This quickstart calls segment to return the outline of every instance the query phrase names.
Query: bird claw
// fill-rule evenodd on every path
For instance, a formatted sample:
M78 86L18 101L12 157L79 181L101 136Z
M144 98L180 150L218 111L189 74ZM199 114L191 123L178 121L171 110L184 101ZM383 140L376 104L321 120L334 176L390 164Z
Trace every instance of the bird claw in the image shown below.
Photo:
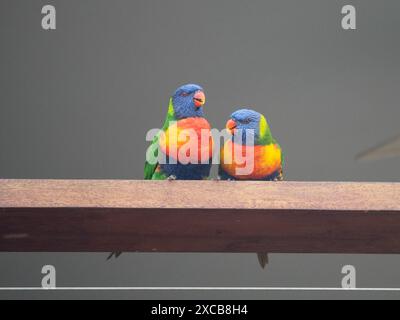
M113 258L117 259L122 253L123 252L114 252L110 253L110 254L107 259L107 261L111 260Z
M177 180L177 177L174 175L170 175L167 179L168 181L172 181Z

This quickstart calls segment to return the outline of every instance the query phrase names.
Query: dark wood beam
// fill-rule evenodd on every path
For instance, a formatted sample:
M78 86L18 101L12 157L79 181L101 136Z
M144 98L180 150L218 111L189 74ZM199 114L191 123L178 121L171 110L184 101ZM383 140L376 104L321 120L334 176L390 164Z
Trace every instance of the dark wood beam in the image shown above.
M105 252L112 251L147 252L251 252L314 253L400 253L400 184L396 183L277 182L167 181L160 182L146 181L60 180L0 180L0 252Z

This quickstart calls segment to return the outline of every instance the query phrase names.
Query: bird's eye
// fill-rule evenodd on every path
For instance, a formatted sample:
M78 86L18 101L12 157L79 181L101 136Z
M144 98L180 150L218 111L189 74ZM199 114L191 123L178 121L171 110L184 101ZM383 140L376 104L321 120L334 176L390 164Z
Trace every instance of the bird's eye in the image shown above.
M186 92L182 92L180 95L180 96L185 97L189 96L189 93Z
M243 124L249 124L250 123L250 119L248 118L245 119L241 121Z

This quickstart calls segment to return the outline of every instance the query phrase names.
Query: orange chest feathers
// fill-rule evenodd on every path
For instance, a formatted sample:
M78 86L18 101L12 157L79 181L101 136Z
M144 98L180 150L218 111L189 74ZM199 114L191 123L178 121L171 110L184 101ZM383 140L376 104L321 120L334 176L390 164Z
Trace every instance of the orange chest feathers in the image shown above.
M197 163L208 162L212 156L213 144L213 140L211 134L211 127L208 121L203 118L189 118L169 123L169 127L160 135L159 144L163 153L177 160L182 163Z
M221 149L220 156L221 154L221 166L224 171L231 176L241 180L262 179L282 169L282 153L280 147L276 144L272 144L264 146L246 146L235 144L229 139Z

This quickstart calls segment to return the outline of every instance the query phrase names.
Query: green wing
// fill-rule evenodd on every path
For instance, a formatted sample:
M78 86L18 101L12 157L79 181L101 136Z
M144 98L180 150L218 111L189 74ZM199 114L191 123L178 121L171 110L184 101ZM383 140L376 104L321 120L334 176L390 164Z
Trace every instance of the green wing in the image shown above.
M154 164L150 164L146 159L144 171L144 179L146 180L150 180L152 179L158 165L158 163ZM169 126L170 121L176 121L172 100L171 98L170 100L168 112L162 129L165 132ZM158 143L161 132L155 136L149 148L150 149L151 147L151 149L155 148L156 150L154 154L155 157L158 157Z
M284 167L285 163L285 155L280 145L275 138L272 138L272 143L277 145L281 151L281 155L282 167Z

